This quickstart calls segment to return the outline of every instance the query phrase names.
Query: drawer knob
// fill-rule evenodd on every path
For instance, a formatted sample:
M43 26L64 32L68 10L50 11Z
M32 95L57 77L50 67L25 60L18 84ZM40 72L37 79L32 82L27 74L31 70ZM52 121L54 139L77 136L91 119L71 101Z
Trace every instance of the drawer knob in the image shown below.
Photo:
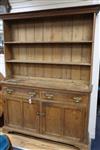
M35 97L36 96L36 92L29 92L30 97Z
M29 104L32 104L32 99L30 97L28 100Z
M8 94L13 94L11 93L15 90L11 89L8 89L6 90Z
M54 95L50 94L45 94L46 98L50 100L51 99L53 99Z
M38 115L36 116L40 116L40 113L39 112L35 113Z
M44 117L45 115L45 113L43 113L37 112L37 116Z
M82 99L81 97L74 97L73 99L75 103L80 103Z

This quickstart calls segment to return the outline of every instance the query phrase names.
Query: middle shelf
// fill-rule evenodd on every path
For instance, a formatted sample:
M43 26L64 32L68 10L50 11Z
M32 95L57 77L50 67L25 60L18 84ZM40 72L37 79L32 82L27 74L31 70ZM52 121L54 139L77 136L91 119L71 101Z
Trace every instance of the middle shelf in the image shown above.
M32 60L16 60L12 59L10 60L6 60L7 63L22 63L35 64L49 64L54 65L52 64L57 65L73 65L77 66L75 65L82 66L91 66L91 64L89 63L75 62L62 62L64 61L61 62L57 61L59 62L55 61L50 62L52 61L46 61Z
M69 45L63 44L52 44L40 45L38 44L34 45L28 44L30 45L23 45L25 44L19 45L5 45L5 54L6 63L13 64L13 63L20 64L30 64L49 65L61 65L78 66L83 66L90 67L92 63L91 57L92 49L92 45L86 44L76 44L72 43L74 44L67 44Z
M10 45L17 44L15 45L19 44L19 45L23 44L27 45L32 44L45 44L43 45L48 44L60 44L58 45L63 44L92 44L93 41L91 40L82 40L78 41L80 40L76 41L75 40L73 41L32 41L34 42L26 41L7 41L3 43L6 44L12 44Z

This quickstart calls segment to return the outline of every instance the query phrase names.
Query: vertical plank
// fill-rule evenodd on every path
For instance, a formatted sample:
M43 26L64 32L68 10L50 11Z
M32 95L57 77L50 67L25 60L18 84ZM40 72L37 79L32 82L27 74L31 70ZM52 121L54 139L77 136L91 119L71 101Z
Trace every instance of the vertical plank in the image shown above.
M52 67L52 73L51 71L52 75L53 78L62 79L62 66L59 65L59 66L56 65Z
M36 73L36 77L43 77L44 75L43 69L44 65L39 64L37 67Z
M82 47L81 45L72 45L72 62L75 63L81 62L81 59Z
M85 63L91 63L91 53L92 49L90 45L89 46L87 45L83 45L82 48L82 62Z
M73 34L72 38L73 36L72 40L75 41L82 41L83 35L83 20L81 16L76 16L74 17L73 18Z
M35 69L35 65L32 64L28 64L27 73L28 77L35 77L36 76Z
M51 78L52 76L53 67L50 65L44 65L43 68L43 76L46 78ZM52 68L52 69L51 70L51 68Z
M86 15L82 18L84 19L83 26L83 30L82 28L83 32L83 41L91 41L92 39L92 35L93 29L92 31L93 28L92 17L88 15Z
M16 75L20 75L20 68L19 64L15 64L14 66L13 64L13 73L16 77Z
M34 52L35 58L34 56L35 60L40 61L44 60L43 59L43 50L42 46L38 46L40 45L36 46L35 45L34 50L35 54Z
M18 24L13 24L11 28L11 40L14 41L19 41L19 37Z
M55 62L61 62L62 60L62 51L61 46L60 46L56 45L58 46L53 47L52 57L52 61Z
M49 45L47 46L43 46L43 60L46 61L50 61L51 62L52 61L53 53L53 46Z
M12 47L11 47L7 45L6 44L4 48L5 58L6 60L11 59L13 59L13 52ZM2 63L2 59L0 57L1 61L0 59L0 65Z
M74 20L72 18L74 17L69 17L63 20L62 21L62 40L65 41L71 41L72 39L72 34L73 24L72 20Z
M21 70L19 70L23 73L20 74L23 76L27 76L28 74L28 73L27 69L29 65L27 64L20 64L21 66Z
M26 42L26 24L25 23L22 23L18 24L18 27L19 39L20 42Z
M3 20L3 24L4 34L4 39L5 43L7 41L12 41L13 39L12 38L12 33L13 35L12 30L11 24L8 23L10 22L4 21Z
M13 47L12 47L13 59L19 60L20 59L19 52L19 46L15 46Z
M30 22L26 24L26 41L29 42L34 42L34 37L35 31L34 26L34 22Z
M23 60L27 60L28 59L27 56L27 47L22 45L23 46L19 46L19 59L23 61Z
M34 40L37 42L42 42L43 40L43 24L44 26L43 22L35 22L34 30L35 28ZM41 45L39 46L38 44L38 47L34 47L35 53L35 59L39 61L42 61L43 59L43 49ZM42 65L37 65L39 64L33 66L36 68L34 68L35 70L35 75L36 77L40 77L43 76L43 69Z
M44 21L43 35L43 41L51 41L52 39L52 22L51 22L47 20L48 21Z
M63 65L62 68L62 79L66 79L70 80L71 78L71 69L72 67L71 66L67 66Z
M62 58L62 62L67 62L65 63L70 62L71 62L72 56L72 45L66 45L68 46L64 46L61 48Z
M19 72L15 75L21 76L25 76L23 73L24 68L23 65L24 64L17 64L17 69L19 65Z
M43 61L43 50L41 46L36 47L38 46L36 46L34 49L35 51L33 52L35 52L34 56L35 60L40 62ZM38 77L43 77L43 65L37 64L34 65L35 69L34 67L35 71L34 69L35 73L35 76Z
M43 41L43 23L39 22L35 22L35 27L34 25L35 30L34 39L36 42L40 42Z
M7 73L6 78L8 79L13 77L14 73L13 68L14 70L13 64L10 64L6 63L6 75Z
M62 41L62 22L60 21L53 21L52 24L52 41Z
M89 67L85 66L87 67L82 67L81 70L81 80L88 81L90 81L90 67Z
M27 59L30 60L35 60L35 48L34 47L30 45L31 46L27 46Z
M80 66L72 66L71 77L72 80L80 80L81 79L81 75Z

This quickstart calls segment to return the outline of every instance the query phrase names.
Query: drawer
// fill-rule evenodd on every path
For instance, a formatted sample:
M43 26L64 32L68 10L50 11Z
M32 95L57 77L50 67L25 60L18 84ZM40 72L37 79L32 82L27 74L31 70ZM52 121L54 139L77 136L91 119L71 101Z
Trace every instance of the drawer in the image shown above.
M14 87L4 87L2 93L3 91L3 94L4 96L18 98L18 97L27 99L28 98L38 98L39 96L39 91L36 89L26 89Z
M42 91L41 96L42 99L47 100L64 102L74 103L78 103L87 104L88 102L88 96L84 94L83 95L78 93L69 93L57 92L46 90L48 91Z

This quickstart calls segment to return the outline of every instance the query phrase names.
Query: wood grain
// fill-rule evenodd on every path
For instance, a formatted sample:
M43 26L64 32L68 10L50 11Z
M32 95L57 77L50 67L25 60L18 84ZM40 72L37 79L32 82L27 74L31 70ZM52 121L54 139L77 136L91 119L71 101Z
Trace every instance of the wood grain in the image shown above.
M100 6L96 5L98 6L92 6L87 9L87 7L75 8L64 9L33 12L26 13L10 14L4 16L4 25L5 39L4 46L5 44L6 72L7 78L2 83L3 98L5 111L4 112L5 124L3 129L7 131L13 131L21 133L51 140L70 144L75 146L80 149L88 149L88 127L88 117L90 97L91 89L92 89L91 84L90 76L92 69L92 61L93 57L92 54L94 42L94 20L93 16ZM48 149L43 144L42 146L35 143L36 149ZM53 148L51 145L50 147L52 150Z
M12 143L15 147L18 147L31 150L52 150L50 149L55 150L77 150L76 148L63 144L53 142L47 141L41 139L29 138L24 136L20 136L11 134L8 134L9 137Z

